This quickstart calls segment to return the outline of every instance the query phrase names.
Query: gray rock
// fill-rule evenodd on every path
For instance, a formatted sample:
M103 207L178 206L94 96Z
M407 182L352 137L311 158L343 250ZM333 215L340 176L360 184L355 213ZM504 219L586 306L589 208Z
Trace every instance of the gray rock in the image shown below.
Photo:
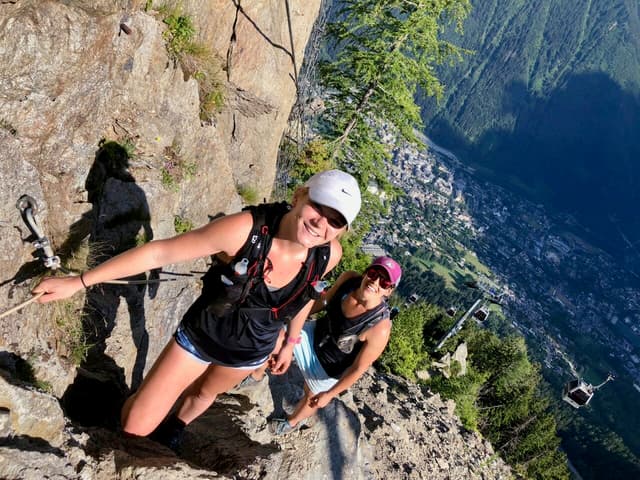
M44 440L54 447L59 446L63 441L63 428L66 423L58 401L55 397L37 391L12 384L0 376L0 409L3 413L2 417L3 431L8 431L10 436L22 436Z

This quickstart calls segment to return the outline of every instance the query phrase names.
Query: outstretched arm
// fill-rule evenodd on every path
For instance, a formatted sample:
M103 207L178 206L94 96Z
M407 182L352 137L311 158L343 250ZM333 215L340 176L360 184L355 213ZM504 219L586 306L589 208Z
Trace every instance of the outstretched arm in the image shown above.
M365 332L364 345L353 363L344 373L338 382L329 390L311 397L309 405L312 407L323 408L335 397L353 385L366 371L382 353L388 342L391 328L391 322L388 318L381 321Z
M232 256L241 248L252 226L252 218L250 212L242 212L237 214L223 217L200 228L169 239L152 241L144 245L127 251L85 272L82 276L47 278L34 288L33 293L45 292L38 301L42 303L69 297L84 287L133 275L170 264L190 260L220 252L224 252Z

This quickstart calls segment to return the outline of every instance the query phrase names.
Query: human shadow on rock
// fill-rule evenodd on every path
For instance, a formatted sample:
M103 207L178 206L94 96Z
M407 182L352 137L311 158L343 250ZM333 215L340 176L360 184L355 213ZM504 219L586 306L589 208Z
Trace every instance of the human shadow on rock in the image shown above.
M131 390L136 390L142 381L148 349L148 334L146 329L144 299L146 293L153 299L157 290L157 283L148 285L127 285L99 284L88 289L82 315L82 324L85 344L89 347L81 364L75 380L62 397L62 405L69 417L83 425L96 425L118 428L120 408L130 392L123 367L106 353L107 341L113 333L120 304L123 299L126 304L135 354L135 359L131 376ZM69 243L76 243L88 235L89 250L92 263L99 264L137 245L154 239L150 223L150 214L145 194L128 170L129 156L125 148L116 142L102 141L86 180L85 186L92 209L70 228ZM146 280L146 274L138 274L128 280ZM152 272L152 277L157 278L157 272Z
M235 475L239 471L254 463L260 458L266 458L279 450L278 446L274 443L263 444L251 439L243 429L240 418L245 416L249 411L255 407L245 395L228 393L220 396L216 401L206 412L187 427L181 451L180 457L201 468L214 471L221 475Z
M331 473L331 477L337 480L343 478L353 465L353 451L348 451L349 445L345 443L345 439L341 433L341 428L347 425L354 438L359 438L362 430L362 425L356 412L352 410L341 400L341 394L309 420L312 429L319 429L322 424L328 435L325 444L317 443L317 448L326 447L325 456L329 463L327 470ZM269 375L269 385L274 403L274 411L268 418L284 418L291 413L304 393L303 387L304 379L297 365L293 364L284 375ZM304 438L300 441L317 441ZM295 436L297 432L288 434ZM306 428L302 427L301 432Z

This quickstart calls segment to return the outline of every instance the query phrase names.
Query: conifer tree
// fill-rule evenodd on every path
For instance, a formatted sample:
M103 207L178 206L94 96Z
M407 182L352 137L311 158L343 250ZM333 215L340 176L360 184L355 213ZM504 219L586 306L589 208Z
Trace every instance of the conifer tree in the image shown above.
M379 138L382 124L390 129L388 142L399 137L414 143L418 142L414 130L422 127L419 108L414 101L418 87L424 95L440 97L443 87L433 70L436 65L459 58L464 50L440 38L444 27L452 22L459 29L470 8L469 0L346 0L341 3L336 16L339 20L329 25L328 32L335 52L335 60L321 64L321 81L329 95L324 118L325 135L332 140L333 155L342 166L352 167L360 177L361 184L367 185L372 178L385 189L389 187L383 168L383 161L389 154L389 147Z
M349 260L354 265L366 264L366 258L358 251L362 238L387 210L382 199L385 195L391 201L396 194L387 177L383 162L390 157L391 147L400 139L419 144L414 129L422 129L420 110L415 101L418 90L424 95L440 97L443 88L434 71L435 66L449 60L459 59L465 51L441 38L445 27L453 23L459 30L470 9L470 0L340 0L334 22L327 27L327 39L333 58L320 64L320 83L324 90L326 108L319 122L318 128L329 146L331 162L356 174L361 186L368 187L372 182L379 188L378 195L365 190L363 194L364 206L350 234L341 239L346 252L354 252L355 257Z

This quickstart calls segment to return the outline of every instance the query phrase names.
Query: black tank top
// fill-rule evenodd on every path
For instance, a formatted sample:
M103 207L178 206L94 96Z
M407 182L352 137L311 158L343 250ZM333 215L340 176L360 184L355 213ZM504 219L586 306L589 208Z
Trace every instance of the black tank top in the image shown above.
M358 336L385 318L389 317L388 304L385 300L379 305L353 318L347 318L342 311L342 303L346 296L358 288L362 280L362 275L345 281L337 290L328 304L326 314L317 320L314 335L314 350L320 362L327 374L334 378L340 378L345 371L353 364L363 345Z
M281 218L288 210L287 204L265 204L248 209L253 215L253 227L245 244L229 264L215 260L203 280L203 293L183 316L183 328L189 339L203 357L211 361L215 360L231 365L248 363L262 359L273 351L280 329L298 314L301 309L317 295L311 284L320 279L325 272L330 254L329 243L309 249L307 257L296 277L287 285L275 291L270 291L263 279L267 256L273 236L277 231ZM239 262L244 262L247 272L237 273L233 267Z

